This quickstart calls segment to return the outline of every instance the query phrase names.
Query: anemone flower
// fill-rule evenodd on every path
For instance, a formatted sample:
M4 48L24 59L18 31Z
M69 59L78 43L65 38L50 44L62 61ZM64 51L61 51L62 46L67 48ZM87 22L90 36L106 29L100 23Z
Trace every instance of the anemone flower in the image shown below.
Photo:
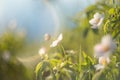
M105 68L106 65L110 63L110 61L109 57L101 56L103 57L99 57L99 64L98 64L94 66L96 69L96 70L100 70Z
M101 43L97 44L94 48L95 55L96 57L105 56L110 56L111 53L113 53L117 46L115 42L112 38L111 35L106 35L102 38Z
M46 49L47 48L43 47L39 49L39 55L41 56L45 54L46 53Z
M62 33L61 33L56 40L54 40L50 46L51 47L55 47L60 43L63 38L63 37Z
M115 42L112 38L112 36L108 34L109 35L106 35L102 38L101 43L101 44L103 47L105 52L111 53L115 51L114 50L118 47L117 46Z
M109 58L110 56L114 51L117 47L116 44L112 38L111 35L106 35L102 38L101 43L97 44L94 48L95 55L99 60L99 64L95 65L96 70L99 70L105 68L105 65L110 63L110 59Z
M51 37L47 32L44 36L44 40L47 41L48 41L52 38Z
M103 46L101 44L97 44L96 46L95 44L94 51L94 57L99 58L101 56L103 56L104 52Z
M103 14L95 13L94 16L89 22L92 26L91 28L96 29L98 29L102 23L104 19L104 15Z

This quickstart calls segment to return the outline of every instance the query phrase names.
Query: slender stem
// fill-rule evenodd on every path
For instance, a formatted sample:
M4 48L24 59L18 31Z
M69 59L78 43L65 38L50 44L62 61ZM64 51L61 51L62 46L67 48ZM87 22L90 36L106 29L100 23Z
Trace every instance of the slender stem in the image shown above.
M65 50L62 44L61 46L64 56L67 54L65 54Z
M67 56L64 48L63 45L60 45L62 49L64 57L65 57L65 60L67 60Z
M81 61L82 63L81 59L82 61L81 56L82 50L81 52L81 47L80 45L80 50L78 54L78 68L79 72L78 70L79 73L77 77L77 80L81 79L80 78L80 77L81 71L80 73L81 69Z

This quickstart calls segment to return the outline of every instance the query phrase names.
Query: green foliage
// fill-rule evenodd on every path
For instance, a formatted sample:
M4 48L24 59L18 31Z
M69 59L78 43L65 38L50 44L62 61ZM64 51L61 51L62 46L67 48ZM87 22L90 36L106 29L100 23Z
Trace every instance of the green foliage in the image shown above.
M109 16L108 14L104 28L104 32L106 33L109 33L113 35L114 38L118 37L120 32L119 27L120 29L120 7L115 7L117 8L111 8L108 12Z
M60 53L57 53L57 55L53 57L46 59L41 60L41 62L37 65L35 70L36 76L38 80L62 80L60 79L65 80L79 80L81 78L85 78L84 74L86 74L86 76L89 76L89 80L91 80L92 77L90 77L94 75L92 73L94 72L91 70L95 70L93 68L94 63L95 63L93 59L84 52L83 53L80 49L80 53L79 51L77 55L77 52L76 54L68 53L65 52L65 55L66 57ZM60 55L63 57L59 58L55 58L58 56ZM82 55L81 56L81 57L78 56ZM75 56L75 58L72 57ZM86 69L90 68L89 69L89 70Z
M30 69L26 69L17 59L16 56L19 50L23 47L25 42L25 38L20 35L16 32L7 30L8 31L6 31L0 35L0 79L3 80L31 80L32 77L30 76L31 74L31 72L28 73L28 70Z

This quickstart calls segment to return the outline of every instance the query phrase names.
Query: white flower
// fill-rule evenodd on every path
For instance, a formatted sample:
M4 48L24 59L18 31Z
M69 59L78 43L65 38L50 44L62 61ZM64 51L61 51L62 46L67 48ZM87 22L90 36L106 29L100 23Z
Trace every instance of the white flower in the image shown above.
M104 18L103 14L95 13L94 16L89 22L92 26L93 29L95 29L99 28L102 23L104 19Z
M112 39L111 35L105 35L102 39L100 44L97 44L94 49L95 53L95 56L96 54L99 59L99 64L95 65L96 70L99 70L105 68L106 65L110 63L110 61L109 57L111 53L115 50L117 46L113 39Z
M39 53L41 56L45 54L46 53L46 49L47 48L44 47L40 48Z
M58 44L59 43L58 40L55 40L55 42L54 40L50 46L51 47L56 47Z
M100 44L98 44L94 47L95 57L106 56L110 56L110 55L116 48L117 47L114 41L110 35L107 35L103 37Z
M63 38L62 32L58 37L57 39L59 43Z
M110 58L105 56L101 56L103 57L99 57L99 64L105 65L109 63L110 63Z
M96 69L97 70L104 69L106 65L110 63L110 61L109 57L107 57L101 56L103 57L99 57L99 64L98 64L94 66Z
M114 41L111 36L112 35L106 35L102 38L101 43L103 47L105 52L107 52L112 53L117 47L116 43Z
M46 33L44 36L44 40L47 41L49 41L51 37L50 35Z
M62 33L61 33L55 41L54 40L50 46L51 47L55 47L59 44L57 43L60 43L63 38Z
M96 64L98 65L94 65L94 66L97 71L105 68L105 66L100 64Z

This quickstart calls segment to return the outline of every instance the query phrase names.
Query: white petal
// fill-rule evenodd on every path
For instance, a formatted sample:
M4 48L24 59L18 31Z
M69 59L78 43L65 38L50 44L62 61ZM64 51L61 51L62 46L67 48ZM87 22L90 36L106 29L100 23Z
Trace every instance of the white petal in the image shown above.
M103 37L101 41L102 44L110 45L112 39L110 35L107 35L103 36Z
M97 69L96 70L104 69L106 67L104 65L98 64L93 66Z
M102 15L97 12L97 13L94 14L94 18L100 18Z
M104 56L105 53L104 52L103 48L101 44L97 44L94 48L94 53L96 58L98 58L102 56Z
M50 46L51 47L55 47L59 44L58 43L63 39L62 32L55 41L54 40Z
M96 23L96 19L92 18L89 22L91 25L95 25Z
M63 37L62 33L58 36L57 40L60 41L64 38Z
M96 13L94 14L94 18L92 18L89 22L92 26L93 24L92 28L95 29L99 28L102 23L104 19L104 16L102 14Z
M39 53L40 55L44 55L46 53L46 49L47 48L44 47L40 48Z
M110 64L110 58L108 57L106 59L108 64L109 62Z
M103 57L99 57L99 63L100 65L102 61L105 60L106 60L107 64L111 63L110 62L110 60L109 56L101 56Z
M105 18L101 18L98 24L96 25L99 26L102 24L102 23L104 19Z
M108 46L109 47L111 52L112 52L116 49L117 45L116 44L112 38L112 36L111 35L107 35L103 37L101 43L103 46Z
M51 47L56 47L58 45L59 41L57 40L55 40L55 42L54 40L50 46Z

